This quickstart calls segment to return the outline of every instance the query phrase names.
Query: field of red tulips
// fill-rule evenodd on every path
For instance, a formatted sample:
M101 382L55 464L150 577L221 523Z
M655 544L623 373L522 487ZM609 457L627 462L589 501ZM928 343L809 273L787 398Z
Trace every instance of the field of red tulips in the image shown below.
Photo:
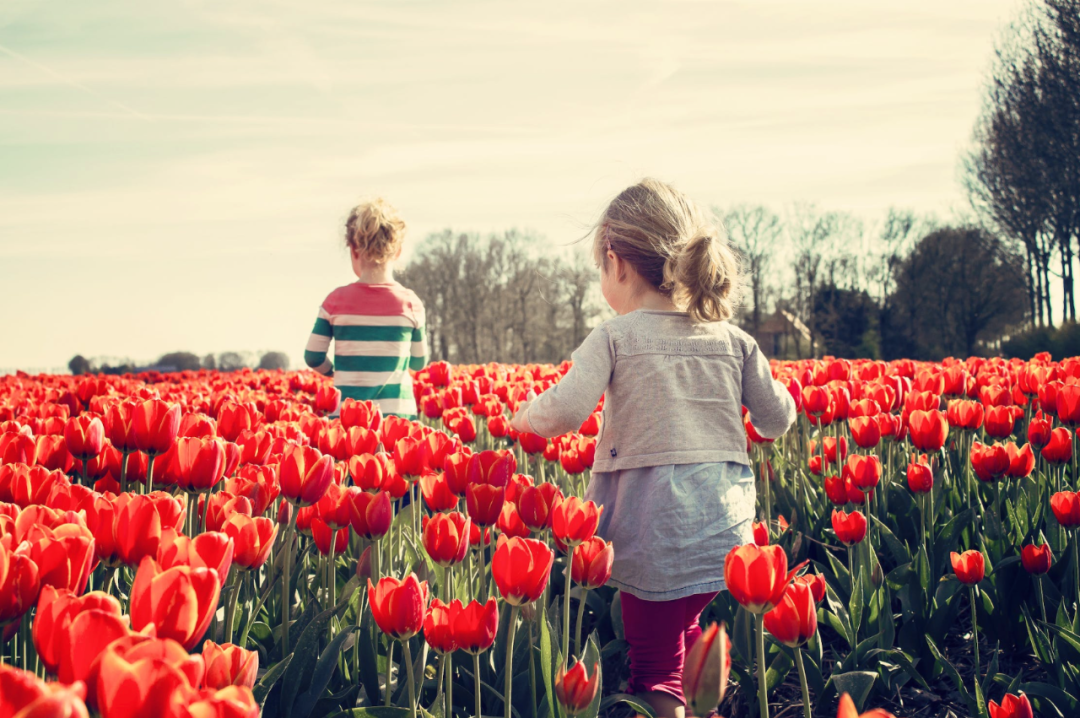
M512 431L508 421L518 403L558 381L569 366L457 366L435 363L414 376L420 421L382 415L370 403L343 402L328 381L309 372L193 372L115 377L12 375L0 379L0 718L101 715L105 718L239 716L505 716L509 718L650 714L649 706L624 692L628 673L619 594L607 584L618 548L595 536L599 509L584 498L603 406L577 432L551 440ZM1074 433L1080 424L1080 360L973 359L937 363L818 360L774 363L773 370L801 407L797 425L775 443L761 440L745 416L759 493L755 542L731 551L724 568L728 589L705 611L706 631L687 656L683 690L695 715L752 716L979 716L983 718L1080 715L1080 502Z

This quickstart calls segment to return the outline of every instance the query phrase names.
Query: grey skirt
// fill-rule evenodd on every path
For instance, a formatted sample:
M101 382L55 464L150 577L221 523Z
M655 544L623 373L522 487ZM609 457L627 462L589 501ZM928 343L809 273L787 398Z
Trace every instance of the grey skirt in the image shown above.
M646 467L593 474L585 497L604 507L596 533L613 544L614 560L610 585L644 600L665 601L724 589L724 559L732 548L751 541L756 497L753 473L748 466L732 462Z

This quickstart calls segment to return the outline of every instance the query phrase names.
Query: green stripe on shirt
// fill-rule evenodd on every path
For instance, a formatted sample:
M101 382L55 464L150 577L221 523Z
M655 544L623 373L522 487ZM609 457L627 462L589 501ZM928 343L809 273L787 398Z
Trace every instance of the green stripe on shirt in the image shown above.
M344 372L392 372L405 370L408 364L408 357L358 356L335 354L336 370Z
M327 319L320 317L316 319L312 333L317 335L329 337L333 336L333 330L330 323Z
M401 384L390 384L376 387L338 386L343 398L350 398L361 401L381 399L396 399L413 398L412 388Z

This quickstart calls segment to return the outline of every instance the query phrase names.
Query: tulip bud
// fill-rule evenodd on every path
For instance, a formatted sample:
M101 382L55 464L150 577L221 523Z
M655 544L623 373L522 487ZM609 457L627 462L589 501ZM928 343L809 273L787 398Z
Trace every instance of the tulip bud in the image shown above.
M357 563L356 570L356 576L361 579L362 583L372 577L371 554L371 547L370 545L364 549L360 558Z
M683 693L694 714L703 716L714 710L723 699L726 689L731 665L728 640L724 626L713 622L697 640L687 656L683 673Z

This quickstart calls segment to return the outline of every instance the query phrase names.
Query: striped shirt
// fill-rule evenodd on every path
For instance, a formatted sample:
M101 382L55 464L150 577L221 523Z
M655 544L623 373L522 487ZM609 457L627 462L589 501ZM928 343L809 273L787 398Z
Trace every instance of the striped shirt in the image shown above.
M356 282L334 290L322 303L305 352L305 364L321 373L334 376L334 385L342 392L342 399L371 400L378 404L384 413L413 418L417 413L409 371L422 369L428 362L424 307L415 293L395 282L378 284ZM335 342L333 363L326 357L332 338Z

